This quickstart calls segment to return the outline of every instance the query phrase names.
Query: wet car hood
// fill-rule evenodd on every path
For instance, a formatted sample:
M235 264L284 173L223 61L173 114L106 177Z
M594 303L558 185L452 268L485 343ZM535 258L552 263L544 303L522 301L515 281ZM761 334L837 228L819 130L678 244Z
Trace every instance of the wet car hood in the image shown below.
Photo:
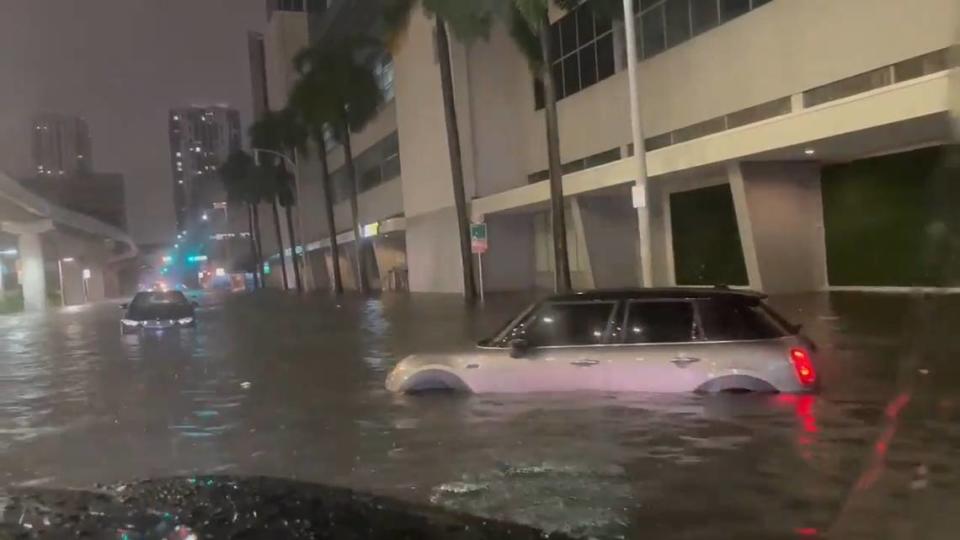
M131 309L126 313L126 318L139 321L160 319L161 320L176 319L193 316L195 312L191 306L184 306L177 305L173 306L160 306L147 308Z
M351 490L295 481L260 477L205 476L155 480L101 487L94 491L56 490L25 488L0 492L0 538L58 538L65 537L116 538L250 538L447 539L562 539L570 537L557 533L548 533L526 526L506 523L360 493Z

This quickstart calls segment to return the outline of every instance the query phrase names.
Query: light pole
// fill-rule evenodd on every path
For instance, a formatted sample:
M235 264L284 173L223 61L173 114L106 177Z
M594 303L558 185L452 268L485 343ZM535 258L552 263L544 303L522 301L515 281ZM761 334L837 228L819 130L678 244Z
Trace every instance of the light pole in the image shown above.
M70 263L76 260L72 257L61 258L63 259L58 258L58 277L60 290L61 302L61 307L66 307L65 296L64 284L63 271L63 263Z
M652 287L652 254L650 238L651 233L646 156L641 121L639 102L639 90L637 80L637 57L635 23L632 0L623 0L629 93L633 147L633 157L637 174L633 195L633 201L637 209L640 244L642 286Z
M258 148L252 148L256 165L259 165L259 154L264 153L279 157L285 161L294 171L294 180L296 201L295 207L302 203L299 161L298 151L294 150L294 158L292 159L283 153L268 149ZM304 243L302 258L303 278L305 290L309 290L312 282L312 273ZM303 241L304 235L300 212L298 207L295 211L298 240ZM293 239L291 239L291 249L293 262L297 265L297 250L299 246L293 245Z

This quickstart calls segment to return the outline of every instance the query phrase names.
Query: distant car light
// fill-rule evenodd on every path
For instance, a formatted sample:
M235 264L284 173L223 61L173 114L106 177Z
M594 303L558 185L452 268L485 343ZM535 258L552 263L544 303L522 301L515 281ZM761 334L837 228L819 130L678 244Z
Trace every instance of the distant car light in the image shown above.
M127 319L122 319L121 322L124 326L136 327L141 325L141 322L139 321Z
M178 324L182 325L186 325L191 324L195 321L193 317L186 317L184 318L178 319Z

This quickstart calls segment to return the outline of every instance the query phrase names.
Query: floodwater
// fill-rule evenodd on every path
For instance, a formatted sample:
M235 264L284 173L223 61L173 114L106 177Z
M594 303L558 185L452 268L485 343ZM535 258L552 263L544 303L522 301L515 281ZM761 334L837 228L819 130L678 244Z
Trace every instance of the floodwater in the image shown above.
M320 295L300 299L275 292L252 296L203 297L196 330L155 337L120 336L117 305L107 304L43 315L0 317L0 486L89 487L95 484L200 473L265 475L332 484L586 536L605 538L769 538L794 537L955 539L960 516L960 298L844 294L775 298L773 303L818 341L827 360L820 370L826 387L820 396L574 394L511 396L430 395L397 397L382 389L386 374L404 354L465 346L495 329L528 301L517 297L493 298L482 308L465 308L457 297L429 295L331 298Z

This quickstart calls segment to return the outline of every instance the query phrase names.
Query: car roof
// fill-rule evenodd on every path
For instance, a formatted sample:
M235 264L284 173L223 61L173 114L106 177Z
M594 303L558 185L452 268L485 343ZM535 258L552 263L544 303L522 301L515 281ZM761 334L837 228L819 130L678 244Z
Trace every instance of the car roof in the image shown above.
M677 299L681 298L706 299L720 298L754 300L766 298L765 294L755 291L743 289L733 289L722 286L715 287L678 287L599 289L554 295L547 298L548 301L580 301L603 300L656 299Z

